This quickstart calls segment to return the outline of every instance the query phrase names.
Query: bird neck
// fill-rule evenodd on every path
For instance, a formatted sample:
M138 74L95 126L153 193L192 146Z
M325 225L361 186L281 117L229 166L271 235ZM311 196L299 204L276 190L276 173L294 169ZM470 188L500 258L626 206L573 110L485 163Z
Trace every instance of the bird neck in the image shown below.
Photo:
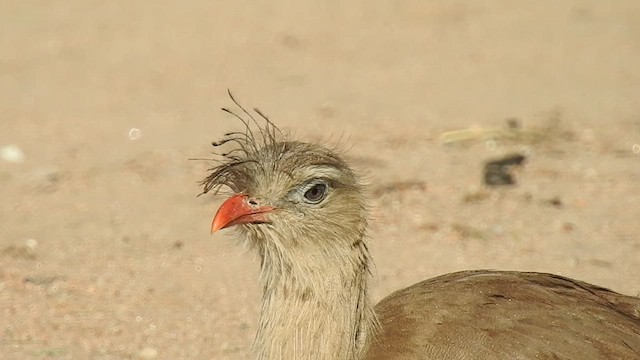
M274 245L280 242L262 242L272 244L261 249L262 261L261 284L263 288L263 301L259 328L254 345L259 360L276 360L285 359L308 360L354 360L362 358L377 323L367 291L369 256L366 246L361 238L353 241L349 250L341 249L328 250L304 247L281 249Z

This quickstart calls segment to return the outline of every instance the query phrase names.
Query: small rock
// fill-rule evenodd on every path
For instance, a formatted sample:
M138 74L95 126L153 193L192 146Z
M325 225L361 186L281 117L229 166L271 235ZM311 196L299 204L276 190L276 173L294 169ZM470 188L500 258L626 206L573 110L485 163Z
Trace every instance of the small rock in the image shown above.
M564 204L560 198L556 196L550 199L545 200L542 202L543 204L557 208L562 208Z
M177 240L173 243L172 248L175 249L182 249L184 245L183 241L179 240Z
M158 355L158 351L154 348L150 347L146 347L144 348L138 352L138 356L142 359L155 359Z
M134 128L136 127L132 128L131 128L128 133L128 137L129 139L134 141L140 139L142 136L142 131L138 128Z
M27 239L24 244L27 247L32 250L36 250L35 249L38 244L37 240L33 239Z
M509 129L518 129L522 128L521 120L520 119L516 117L511 117L513 118L508 118L505 120Z
M22 163L25 161L25 157L24 153L21 148L16 145L7 145L0 148L0 158L6 162L15 163Z
M490 186L494 186L515 185L515 180L511 172L512 167L520 166L525 161L526 157L521 154L511 154L498 159L485 162L484 171L484 183Z

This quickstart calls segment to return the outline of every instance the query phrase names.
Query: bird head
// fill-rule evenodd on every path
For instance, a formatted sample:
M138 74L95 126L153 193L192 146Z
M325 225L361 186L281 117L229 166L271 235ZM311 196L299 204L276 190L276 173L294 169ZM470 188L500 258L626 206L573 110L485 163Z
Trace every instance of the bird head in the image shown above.
M222 203L212 220L211 232L234 226L247 233L250 240L257 242L277 241L288 246L323 246L334 247L361 238L366 224L366 209L362 186L354 173L343 159L334 150L322 145L288 140L269 120L256 110L257 114L262 115L266 124L262 127L251 117L256 128L250 129L249 122L243 121L246 131L227 133L221 142L213 142L214 147L230 142L235 145L234 149L223 155L223 159L210 169L209 174L203 182L204 193L226 187L232 191L232 195ZM243 109L245 115L251 115Z

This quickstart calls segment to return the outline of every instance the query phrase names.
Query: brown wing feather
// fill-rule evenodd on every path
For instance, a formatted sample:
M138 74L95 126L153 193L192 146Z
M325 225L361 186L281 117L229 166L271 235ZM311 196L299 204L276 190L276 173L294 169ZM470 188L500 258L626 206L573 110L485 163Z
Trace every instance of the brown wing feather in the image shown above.
M484 270L453 273L421 282L392 294L377 304L376 309L383 330L373 342L367 360L393 359L398 360L437 359L444 360L497 359L640 359L640 299L622 295L600 287L551 274L489 271Z

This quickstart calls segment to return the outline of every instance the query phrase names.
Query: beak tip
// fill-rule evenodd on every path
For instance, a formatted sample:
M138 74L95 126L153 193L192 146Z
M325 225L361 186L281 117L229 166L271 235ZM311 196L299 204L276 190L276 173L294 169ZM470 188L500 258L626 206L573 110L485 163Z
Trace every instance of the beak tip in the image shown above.
M223 227L218 223L214 220L211 225L210 232L210 234L216 233L218 231Z

